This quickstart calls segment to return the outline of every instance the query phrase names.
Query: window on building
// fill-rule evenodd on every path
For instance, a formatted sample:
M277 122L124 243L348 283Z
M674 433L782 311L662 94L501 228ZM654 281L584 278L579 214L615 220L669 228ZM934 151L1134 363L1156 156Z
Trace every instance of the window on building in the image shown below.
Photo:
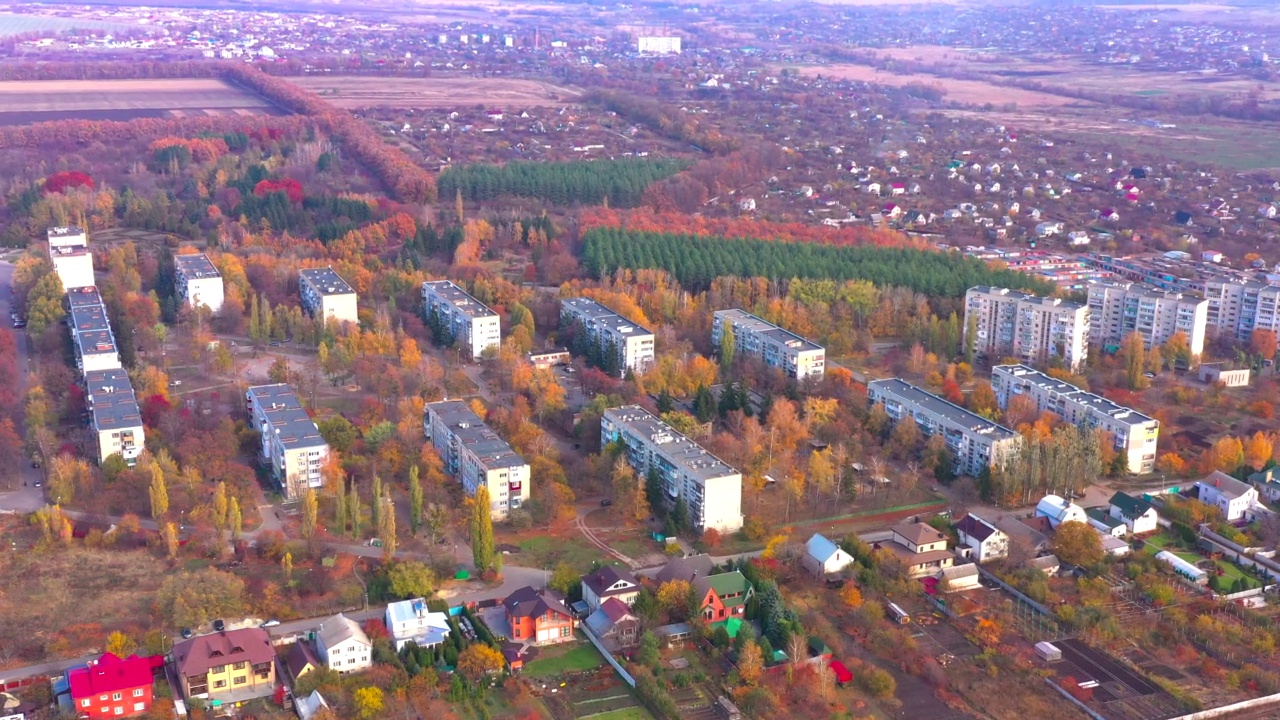
M113 701L120 701L122 698L122 694L117 692L118 693L113 693L112 698Z
M226 670L226 665L220 665L212 668L210 672L214 674L223 674Z
M246 662L242 661L233 664L233 670L243 670L246 666Z
M245 676L238 676L234 677L233 682L236 685L242 685L246 683L248 678L246 674Z
M567 626L560 628L560 637L569 637L572 631L572 627Z
M140 712L146 709L145 703L139 702L140 703L135 703L133 708L134 712Z
M85 699L83 700L82 701L82 707L86 708L90 706L91 702L89 699Z
M124 715L124 706L116 706L113 711L113 715Z
M213 687L216 689L226 688L226 680L215 680Z
M133 697L144 697L144 690L140 688L133 690Z

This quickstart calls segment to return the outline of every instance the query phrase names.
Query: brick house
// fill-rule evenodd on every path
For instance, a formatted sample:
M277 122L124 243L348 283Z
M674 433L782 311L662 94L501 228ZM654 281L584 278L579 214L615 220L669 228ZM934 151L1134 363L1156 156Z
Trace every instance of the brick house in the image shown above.
M745 605L755 592L750 583L738 570L709 576L695 578L692 584L703 617L710 623L720 622L733 618L741 618L745 613Z
M544 645L573 641L576 622L564 603L561 595L553 590L537 590L529 585L512 592L503 602L511 632L510 638L514 642Z
M272 695L276 685L275 652L267 632L258 628L246 628L198 636L177 644L172 651L174 665L182 686L182 693L185 698L205 697L226 702L235 702Z
M99 718L113 718L135 716L149 711L153 698L153 667L157 664L149 657L130 656L124 660L109 652L86 666L68 671L67 676L71 697L78 717Z

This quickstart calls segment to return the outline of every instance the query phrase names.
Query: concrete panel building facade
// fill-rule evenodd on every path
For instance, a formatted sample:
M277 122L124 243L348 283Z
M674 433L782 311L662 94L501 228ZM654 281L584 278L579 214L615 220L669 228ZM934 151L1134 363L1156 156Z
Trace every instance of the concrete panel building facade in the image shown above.
M464 401L443 401L427 404L423 430L443 460L446 469L457 478L468 495L474 495L480 485L485 485L489 492L491 517L496 520L505 519L511 510L519 509L529 500L531 489L530 466L516 452L477 416Z
M54 271L58 276L64 289L96 285L93 270L92 256L87 246L88 240L86 232L79 227L54 227L47 230L48 248L50 258Z
M1099 428L1113 435L1116 451L1125 457L1128 471L1135 474L1151 472L1154 468L1160 422L1133 409L1119 405L1101 396L1084 391L1069 383L1053 378L1025 365L1005 365L993 368L991 382L1001 409L1007 408L1013 396L1025 394L1034 400L1038 411L1048 411L1081 428Z
M97 456L100 464L113 454L120 454L129 467L135 464L145 445L145 433L139 407L130 380L122 368L103 370L94 370L85 374L84 382L86 390L85 403L90 415L91 430L97 439Z
M95 286L71 288L67 293L69 308L69 322L78 370L83 374L91 371L117 369L122 367L116 342L111 329L106 309Z
M561 326L580 325L586 334L585 343L594 346L603 366L616 370L618 376L624 376L627 372L642 373L653 364L655 356L655 338L653 333L589 298L579 297L561 301Z
M913 418L925 435L942 434L947 446L955 457L955 472L977 477L985 468L1003 465L1020 446L1022 438L1014 431L984 418L927 391L895 378L868 382L868 398L871 403L883 405L891 421L895 424L905 418Z
M1011 289L980 286L967 290L965 306L965 343L972 343L977 355L991 359L1016 357L1027 363L1046 363L1055 358L1076 370L1086 361L1089 348L1090 316L1087 306L1054 298L1040 297Z
M422 289L425 315L429 325L434 314L443 327L449 328L455 338L468 349L473 359L481 358L485 350L490 349L496 352L500 346L501 338L500 318L497 313L471 296L450 280L424 282Z
M246 394L247 409L252 427L260 432L260 460L267 464L286 498L292 499L298 497L308 488L320 488L323 484L322 469L329 455L329 447L321 436L317 427L301 406L292 389L286 383L250 387Z
M1179 293L1153 289L1134 284L1091 283L1088 289L1088 301L1090 312L1090 339L1095 348L1118 348L1126 336L1136 332L1142 337L1147 348L1162 345L1173 335L1180 331L1186 334L1191 353L1196 356L1203 352L1206 333L1209 303L1205 299Z
M625 445L627 460L640 478L646 478L651 470L656 472L669 502L674 503L680 498L684 499L695 527L702 531L712 527L721 532L732 532L741 528L743 521L741 506L741 474L640 406L632 405L606 410L601 421L601 446L616 442Z
M823 347L740 309L728 309L715 312L712 329L712 345L719 348L726 325L732 328L735 351L738 355L758 358L767 366L781 370L786 375L799 381L810 379L821 379L825 371L825 351Z
M175 284L177 292L187 304L194 308L202 305L217 313L221 308L224 300L224 286L222 277L208 256L201 254L174 256Z
M313 316L326 320L332 319L342 322L358 322L358 310L357 295L354 289L330 267L300 270L299 290L302 306Z

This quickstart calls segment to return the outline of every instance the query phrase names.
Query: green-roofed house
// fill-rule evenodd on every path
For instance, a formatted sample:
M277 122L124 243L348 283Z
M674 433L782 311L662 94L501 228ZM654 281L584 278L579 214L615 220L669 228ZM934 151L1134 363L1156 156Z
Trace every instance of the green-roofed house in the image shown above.
M734 571L696 578L693 583L695 593L699 599L699 605L704 619L711 623L723 621L733 617L742 618L745 613L745 608L754 591L750 583L740 571Z
M1127 527L1123 521L1108 515L1104 508L1091 508L1085 511L1088 523L1102 534L1117 538L1124 538L1127 533Z
M1116 492L1110 500L1109 515L1125 524L1131 533L1135 535L1154 532L1159 529L1158 523L1159 519L1158 514L1150 502L1142 498L1135 497L1123 492Z

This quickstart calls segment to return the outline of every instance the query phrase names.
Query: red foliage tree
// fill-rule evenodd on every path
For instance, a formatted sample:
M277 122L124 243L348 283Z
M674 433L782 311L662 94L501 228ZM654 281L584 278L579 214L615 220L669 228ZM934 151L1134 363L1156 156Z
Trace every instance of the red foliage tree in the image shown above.
M279 180L265 179L256 184L253 191L255 196L264 197L274 192L284 192L292 203L301 203L303 199L303 191L299 182L291 178L286 178Z
M45 193L60 193L70 188L86 187L92 190L95 186L94 180L87 174L76 171L61 171L50 176L45 180L44 189Z

